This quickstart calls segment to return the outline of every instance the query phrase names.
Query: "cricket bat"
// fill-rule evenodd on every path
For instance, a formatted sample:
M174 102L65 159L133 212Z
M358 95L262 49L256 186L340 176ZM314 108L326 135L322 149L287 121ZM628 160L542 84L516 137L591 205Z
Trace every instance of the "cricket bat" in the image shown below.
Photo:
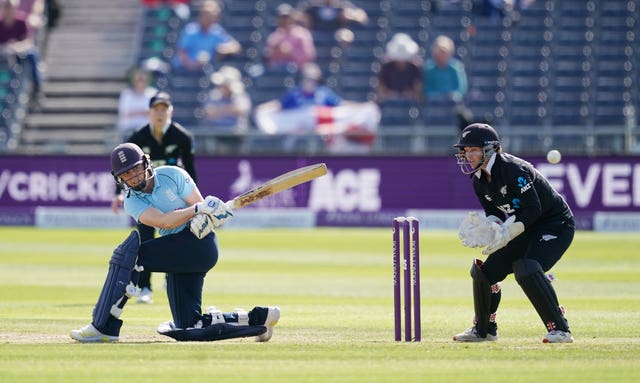
M281 175L268 181L263 184L252 189L226 202L231 209L239 209L251 204L268 196L273 195L301 184L322 176L327 173L327 168L324 163L320 163L296 169Z

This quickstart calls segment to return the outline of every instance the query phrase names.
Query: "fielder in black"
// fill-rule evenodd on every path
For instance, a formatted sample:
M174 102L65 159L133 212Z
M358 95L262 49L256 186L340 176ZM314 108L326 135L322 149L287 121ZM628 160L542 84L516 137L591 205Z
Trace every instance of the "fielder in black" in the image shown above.
M500 137L490 125L476 123L468 126L462 131L458 145L457 162L463 173L471 175L474 191L487 217L477 217L470 214L471 221L481 222L476 226L461 226L460 237L465 246L484 247L483 254L488 256L485 261L474 260L470 273L472 278L475 316L474 325L465 331L452 337L454 341L467 342L493 341L498 340L496 314L501 297L500 282L512 273L541 318L548 332L543 339L543 343L572 343L573 339L564 311L546 274L560 259L572 242L575 230L573 214L564 199L532 165L524 160L502 151Z
M194 161L193 137L183 126L172 120L173 108L169 94L165 92L159 92L150 99L149 106L149 118L150 122L133 133L127 142L134 143L140 147L145 153L149 155L153 166L174 165L183 167L196 183L197 179ZM147 271L140 272L139 285L141 292L137 300L138 303L153 303L151 280L151 273ZM143 242L153 239L156 233L155 229L142 223L138 223L137 227ZM111 204L112 210L117 213L123 205L124 197L121 192L121 188L117 186L115 196Z

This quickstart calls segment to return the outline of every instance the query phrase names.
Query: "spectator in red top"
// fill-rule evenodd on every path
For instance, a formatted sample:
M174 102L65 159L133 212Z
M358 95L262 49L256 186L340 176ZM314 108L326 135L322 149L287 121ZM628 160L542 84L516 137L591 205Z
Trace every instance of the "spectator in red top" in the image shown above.
M272 68L283 67L290 63L294 64L299 68L309 62L315 62L316 58L316 50L311 32L306 28L295 23L294 16L294 10L289 4L283 3L277 7L277 29L268 36L264 53L268 66Z

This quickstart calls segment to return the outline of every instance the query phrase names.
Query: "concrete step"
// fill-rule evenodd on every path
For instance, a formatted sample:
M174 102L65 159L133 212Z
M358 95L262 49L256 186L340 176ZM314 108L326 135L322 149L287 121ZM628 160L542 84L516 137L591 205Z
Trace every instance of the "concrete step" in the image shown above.
M47 79L54 80L70 80L72 79L81 80L100 79L112 81L122 79L126 72L131 66L126 64L112 65L111 66L101 64L99 65L84 67L80 67L69 65L62 67L55 66L48 69L47 74Z
M47 97L41 104L42 108L41 113L53 113L57 114L62 113L104 113L117 114L118 110L118 97L76 97Z
M59 142L55 143L48 143L44 144L32 143L23 143L17 151L19 153L34 155L53 154L58 153L66 155L93 155L100 154L107 155L115 145L106 145L103 143L76 143L68 144L64 142Z
M127 86L126 82L121 79L118 81L94 81L90 80L84 81L48 81L43 84L43 91L48 96L56 97L68 95L70 96L93 97L98 97L108 95L117 97L121 91L123 89Z
M104 130L86 130L79 132L78 129L61 129L53 131L37 130L29 130L22 133L22 138L25 143L48 143L61 141L71 143L90 143L103 142L107 134Z
M29 129L42 130L48 130L72 128L82 129L103 128L115 129L117 121L117 114L109 113L61 113L57 114L32 114L26 117L26 124ZM76 131L81 134L81 129Z

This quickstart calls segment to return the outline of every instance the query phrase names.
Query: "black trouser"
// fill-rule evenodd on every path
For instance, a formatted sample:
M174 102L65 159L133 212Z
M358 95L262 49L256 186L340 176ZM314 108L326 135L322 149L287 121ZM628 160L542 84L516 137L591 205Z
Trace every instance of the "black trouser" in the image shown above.
M531 259L537 261L545 272L551 269L561 258L570 245L573 239L575 231L575 227L573 221L569 222L564 221L562 222L555 222L539 225L526 230L525 232L515 238L503 248L488 256L483 265L483 270L486 274L491 284L503 281L509 274L513 273L513 263L517 260L523 258Z

